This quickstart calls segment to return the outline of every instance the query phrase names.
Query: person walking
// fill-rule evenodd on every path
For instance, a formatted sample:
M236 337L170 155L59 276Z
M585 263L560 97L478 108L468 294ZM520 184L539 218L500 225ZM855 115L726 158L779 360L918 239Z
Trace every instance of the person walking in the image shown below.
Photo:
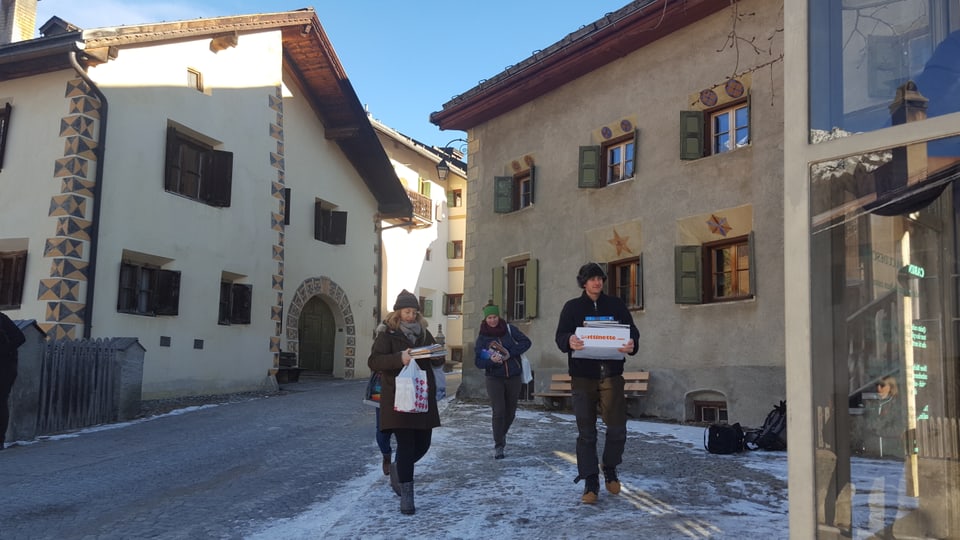
M578 475L573 482L586 481L581 501L593 505L599 497L599 468L597 452L598 431L596 426L598 406L606 429L602 463L606 489L612 494L618 494L621 490L616 468L621 463L626 440L626 404L623 375L625 359L598 359L574 356L574 352L584 350L584 343L575 333L588 319L629 325L630 339L617 351L621 354L637 354L639 332L628 309L621 298L604 294L606 275L598 263L588 262L579 269L576 283L583 291L581 295L566 302L561 311L555 337L559 349L568 354L568 371L571 378L572 402L578 430L576 448Z
M435 344L435 339L428 330L426 321L419 312L419 302L413 294L404 289L398 296L392 312L384 320L385 330L376 335L367 366L372 370L381 372L380 431L394 434L397 442L396 459L390 466L391 485L396 493L401 496L400 510L404 514L411 515L415 513L414 489L414 466L431 447L432 429L441 426L436 398L436 384L430 359L413 359L410 354L410 348ZM413 360L426 374L428 385L428 411L423 413L407 413L394 410L396 391L396 378L404 366L408 365Z
M475 345L475 366L485 371L486 388L492 410L492 428L494 444L494 459L503 459L506 435L514 421L522 385L522 373L521 354L527 351L532 345L531 340L514 326L499 317L499 307L491 303L483 308L483 319Z
M14 322L4 313L0 311L0 450L5 448L5 437L9 424L9 397L14 383L17 377L18 365L18 349L26 340L24 334Z

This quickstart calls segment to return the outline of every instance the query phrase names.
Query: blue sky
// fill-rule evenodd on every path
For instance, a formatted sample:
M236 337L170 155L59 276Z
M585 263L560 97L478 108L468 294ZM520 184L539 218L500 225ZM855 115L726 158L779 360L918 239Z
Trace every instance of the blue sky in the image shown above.
M315 4L285 0L92 0L38 0L38 27L55 15L82 28L91 28L230 15L276 12L314 7L359 97L378 121L422 142L439 146L466 134L455 131L441 131L429 121L429 115L452 98L531 55L533 51L546 48L576 29L628 4L629 0L488 0L481 2L366 0L318 0Z

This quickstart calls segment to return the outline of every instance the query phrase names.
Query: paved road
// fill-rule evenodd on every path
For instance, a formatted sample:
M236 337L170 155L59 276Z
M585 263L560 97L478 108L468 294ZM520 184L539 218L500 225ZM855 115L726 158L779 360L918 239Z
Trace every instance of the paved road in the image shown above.
M129 538L238 538L251 523L296 515L316 501L328 498L333 488L363 473L371 458L357 459L357 447L373 447L373 409L359 402L365 381L326 380L321 383L289 385L281 395L216 406L186 414L159 417L117 429L107 429L67 439L48 440L0 451L0 539Z

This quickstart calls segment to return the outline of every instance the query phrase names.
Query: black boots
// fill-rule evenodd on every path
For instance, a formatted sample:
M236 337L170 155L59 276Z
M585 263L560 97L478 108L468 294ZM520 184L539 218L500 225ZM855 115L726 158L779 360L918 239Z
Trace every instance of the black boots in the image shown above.
M414 487L413 480L409 482L400 483L401 495L400 509L402 514L409 515L415 514L414 493Z
M391 485L392 488L398 496L401 496L401 486L398 475L397 466L395 462L394 462L389 465L389 473Z

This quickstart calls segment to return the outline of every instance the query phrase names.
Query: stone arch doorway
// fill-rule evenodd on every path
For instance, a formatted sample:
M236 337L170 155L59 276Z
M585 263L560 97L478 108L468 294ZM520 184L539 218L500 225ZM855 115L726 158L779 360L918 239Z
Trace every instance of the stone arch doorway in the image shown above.
M344 289L330 278L322 276L306 279L301 283L293 294L286 318L285 328L287 345L286 350L297 353L302 368L301 330L302 326L300 320L307 305L316 299L331 311L335 327L334 338L328 341L333 346L332 355L333 363L331 375L348 379L355 377L356 329L351 303Z
M336 333L336 323L331 308L320 298L315 296L305 304L301 313L298 325L298 331L300 338L299 367L303 369L329 375L333 374Z

